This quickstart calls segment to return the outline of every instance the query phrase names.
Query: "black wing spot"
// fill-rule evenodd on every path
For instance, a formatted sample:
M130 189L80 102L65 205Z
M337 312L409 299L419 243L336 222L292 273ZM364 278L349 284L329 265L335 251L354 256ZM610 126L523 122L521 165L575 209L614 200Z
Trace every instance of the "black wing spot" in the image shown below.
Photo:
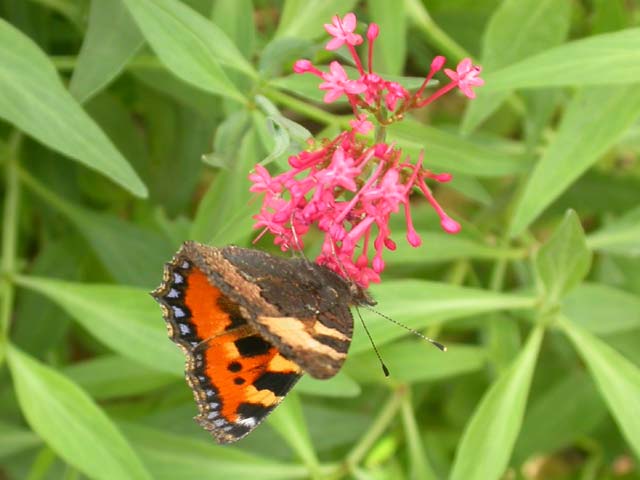
M261 337L257 335L245 337L235 341L235 345L242 357L250 357L262 355L268 353L272 346Z
M232 372L238 372L242 369L242 365L238 362L236 361L232 361L234 362L229 363L227 367L228 370Z
M291 388L299 376L299 373L293 373L271 372L267 371L260 376L254 383L254 386L259 390L267 389L273 392L277 396L284 396Z
M236 377L235 379L234 377L234 383L237 385L241 385L245 383L245 379L240 377Z

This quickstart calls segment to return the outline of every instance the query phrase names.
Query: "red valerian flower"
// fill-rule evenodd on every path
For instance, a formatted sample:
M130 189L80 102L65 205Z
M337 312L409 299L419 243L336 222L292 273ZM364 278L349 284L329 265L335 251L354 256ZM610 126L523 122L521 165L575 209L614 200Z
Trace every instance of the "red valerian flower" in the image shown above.
M421 246L422 240L414 228L410 210L410 196L415 191L421 192L439 217L442 230L453 234L460 230L460 224L447 215L434 197L426 181L449 182L453 177L448 173L435 173L423 166L423 153L414 164L403 156L402 150L394 144L387 144L380 140L386 125L401 120L408 111L426 106L457 87L469 98L475 98L473 88L484 83L478 76L481 70L468 59L462 60L455 70L443 70L450 81L428 96L423 95L432 77L443 69L446 59L440 55L434 58L422 86L413 94L396 82L388 81L373 71L373 45L379 34L379 27L374 23L369 25L366 36L369 44L366 72L354 47L364 41L355 31L357 25L354 13L348 13L342 19L337 15L324 27L332 37L325 49L332 50L345 46L351 54L359 77L350 79L342 65L336 61L330 63L328 72L324 72L305 59L296 61L293 68L296 73L309 73L321 79L320 89L325 91L324 102L332 103L344 95L352 108L355 118L349 122L350 130L340 132L334 139L310 143L310 148L288 158L291 169L272 177L264 166L258 165L250 176L252 184L251 191L264 195L260 213L256 215L254 227L262 230L258 238L269 231L282 250L301 249L306 235L313 225L324 233L322 248L316 262L365 287L372 282L378 282L385 265L383 253L396 248L389 225L390 216L402 208L406 219L406 240L412 247ZM378 124L375 142L366 135L374 128L373 119Z

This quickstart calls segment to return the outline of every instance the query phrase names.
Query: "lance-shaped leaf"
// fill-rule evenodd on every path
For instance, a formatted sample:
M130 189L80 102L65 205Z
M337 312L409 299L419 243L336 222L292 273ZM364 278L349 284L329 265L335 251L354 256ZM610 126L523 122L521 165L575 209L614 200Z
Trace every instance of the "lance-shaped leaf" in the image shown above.
M543 334L542 327L537 327L531 334L524 348L510 368L505 371L489 389L467 425L458 449L450 477L453 480L496 480L502 477L507 467L522 422L531 381Z
M384 314L413 328L418 329L444 321L482 313L512 309L529 309L536 305L537 299L531 296L507 294L457 286L443 283L409 280L387 280L384 285L371 285L371 292ZM403 329L367 310L361 311L373 338L379 346L407 334ZM354 336L349 354L354 354L371 349L371 345L363 331ZM355 325L356 330L361 329L359 321Z
M612 33L594 36L568 43L513 64L501 70L486 75L483 91L494 91L508 89L579 85L604 85L637 83L640 76L640 27Z
M529 177L523 193L516 206L510 230L512 236L518 235L605 152L613 146L640 115L640 90L637 85L628 86L591 88L582 90L575 95L565 112L556 135Z
M623 435L636 455L640 457L640 392L640 368L605 343L571 322L564 320L561 325L583 358Z
M236 69L252 77L256 75L255 71L221 29L181 2L173 0L123 0L137 23L144 36L159 58L174 75L199 88L243 102L246 100L242 94L221 68L220 64Z
M66 461L92 478L107 479L150 479L150 476L126 440L111 421L86 393L68 378L13 347L8 350L8 361L21 410L34 431L38 433L52 449Z
M184 357L168 339L160 310L147 291L137 288L113 285L95 284L84 284L34 277L18 277L18 284L43 294L66 311L98 340L120 354L157 370L182 376Z
M104 175L141 198L147 196L147 189L131 166L92 119L84 111L64 87L54 67L46 56L33 41L7 22L0 18L0 117L12 124L48 147L59 152Z
M579 218L574 211L569 211L560 225L548 241L540 249L536 258L536 266L538 274L544 286L549 302L556 302L567 292L579 284L589 271L591 263L591 253L586 245L584 234Z
M139 49L143 42L143 37L121 0L92 0L87 31L70 81L69 90L75 98L84 103L117 76L127 62Z
M571 15L571 3L567 0L506 0L496 9L489 22L483 37L483 51L481 63L484 73L498 70L524 58L546 50L561 43L567 36ZM488 92L478 88L478 96L473 102L469 102L463 122L462 130L467 133L472 130L489 115L495 111L510 94L509 90L494 92Z

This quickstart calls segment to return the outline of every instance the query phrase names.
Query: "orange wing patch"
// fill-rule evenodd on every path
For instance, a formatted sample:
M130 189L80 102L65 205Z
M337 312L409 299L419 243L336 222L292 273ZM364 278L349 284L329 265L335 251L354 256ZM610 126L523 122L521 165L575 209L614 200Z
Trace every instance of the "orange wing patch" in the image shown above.
M233 303L220 289L211 284L208 277L189 260L178 256L166 267L163 284L152 294L161 305L171 338L180 346L187 356L186 369L187 381L194 393L200 412L195 419L221 443L233 442L249 433L281 402L284 396L302 375L301 369L294 363L282 356L276 348L261 337L242 315L237 304Z
M185 289L185 304L191 313L191 322L195 325L198 337L204 340L209 339L221 334L228 329L241 326L246 324L237 307L227 300L217 288L210 284L206 275L199 269L193 268L186 278L187 285Z
M222 404L219 412L225 420L232 423L248 418L246 409L251 408L255 413L248 416L255 417L262 410L270 410L276 406L301 375L301 370L296 364L282 357L276 348L267 343L254 331L239 328L234 331L219 336L209 341L204 349L205 375L220 393Z

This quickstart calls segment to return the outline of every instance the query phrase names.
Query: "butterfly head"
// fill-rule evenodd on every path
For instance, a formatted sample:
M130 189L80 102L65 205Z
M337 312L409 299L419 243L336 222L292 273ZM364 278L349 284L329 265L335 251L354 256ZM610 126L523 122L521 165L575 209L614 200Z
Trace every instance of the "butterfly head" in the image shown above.
M349 290L351 298L353 304L358 305L371 306L375 306L377 303L371 296L367 290L353 281L348 281Z

